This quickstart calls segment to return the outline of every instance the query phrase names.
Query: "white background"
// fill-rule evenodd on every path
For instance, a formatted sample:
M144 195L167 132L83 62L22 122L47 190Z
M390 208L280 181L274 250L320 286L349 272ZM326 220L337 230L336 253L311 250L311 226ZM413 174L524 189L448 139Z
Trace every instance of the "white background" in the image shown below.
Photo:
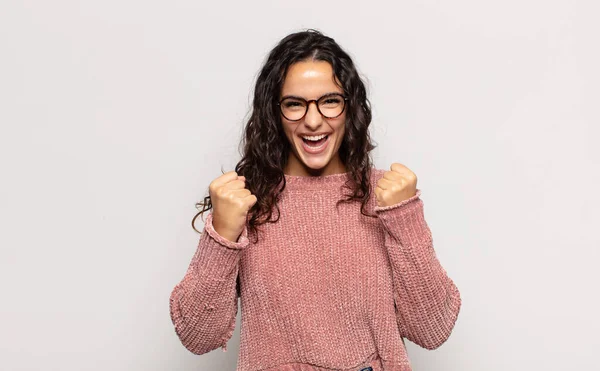
M234 370L239 346L239 319L227 353L217 350L199 357L190 353L179 343L169 317L168 300L172 288L183 276L200 237L189 224L211 180L233 167L239 159L238 145L251 100L254 81L267 53L284 35L311 26L334 38L354 59L367 84L374 111L371 133L378 147L374 153L375 165L386 170L393 161L403 163L417 174L438 257L461 291L464 305L449 341L432 352L406 342L414 370L597 370L599 297L600 151L598 3L593 1L478 0L388 2L340 1L235 2L110 0L102 1L3 1L0 5L0 226L0 370L105 370L122 371L195 370Z

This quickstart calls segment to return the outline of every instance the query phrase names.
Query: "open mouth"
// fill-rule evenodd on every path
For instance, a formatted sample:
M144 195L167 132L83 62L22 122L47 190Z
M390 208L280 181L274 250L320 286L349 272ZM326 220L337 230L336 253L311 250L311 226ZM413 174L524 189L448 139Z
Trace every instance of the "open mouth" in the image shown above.
M314 155L323 153L327 148L330 141L330 135L328 135L318 141L308 140L301 137L302 141L303 141L302 146L304 152L310 154L314 154Z
M326 142L329 136L330 135L327 135L321 139L316 141L310 140L303 138L301 139L310 147L318 148L320 147Z

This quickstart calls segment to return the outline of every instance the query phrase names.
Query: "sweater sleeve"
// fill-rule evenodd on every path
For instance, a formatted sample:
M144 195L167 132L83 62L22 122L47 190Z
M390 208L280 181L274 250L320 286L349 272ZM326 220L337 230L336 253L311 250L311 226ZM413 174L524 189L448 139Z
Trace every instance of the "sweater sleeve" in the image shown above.
M453 329L461 307L461 296L456 286L440 263L434 251L431 232L424 218L423 202L420 198L421 190L417 189L416 195L396 204L384 207L375 206L375 210L385 229L385 244L392 268L397 322L401 335L425 349L435 349L442 345L449 337Z
M225 352L227 342L233 334L238 307L238 296L236 288L239 267L238 263L242 252L249 244L247 226L243 231L237 242L230 241L218 234L212 226L212 213L208 215L195 253L182 280L175 286L170 295L170 315L176 333L183 345L191 352L197 354L204 354L221 346Z

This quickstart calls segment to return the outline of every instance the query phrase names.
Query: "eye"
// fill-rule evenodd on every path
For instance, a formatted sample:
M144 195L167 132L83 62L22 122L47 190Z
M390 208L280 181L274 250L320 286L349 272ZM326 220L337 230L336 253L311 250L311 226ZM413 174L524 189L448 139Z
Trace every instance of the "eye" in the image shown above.
M332 108L341 106L343 101L342 100L339 96L330 96L328 97L324 97L321 101L320 105L321 107L325 107Z

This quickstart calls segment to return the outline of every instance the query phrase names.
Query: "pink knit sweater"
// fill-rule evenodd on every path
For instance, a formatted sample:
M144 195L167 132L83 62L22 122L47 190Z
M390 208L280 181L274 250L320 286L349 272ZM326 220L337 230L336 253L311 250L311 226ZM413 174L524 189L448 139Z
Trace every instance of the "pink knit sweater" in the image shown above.
M184 277L174 288L170 297L170 314L177 335L184 346L194 354L203 354L226 345L234 330L238 306L236 279L239 273L241 293L241 336L236 371L339 371L411 371L404 343L405 338L427 349L437 348L448 339L455 324L461 305L460 293L437 259L432 243L432 235L424 218L424 211L419 189L414 197L391 206L378 207L373 191L367 209L377 214L378 218L370 218L360 214L360 202L334 204L348 191L341 189L350 172L316 177L285 176L287 184L279 204L281 215L278 222L263 224L259 242L254 245L246 227L237 242L230 241L217 234L212 225L212 214L208 214L198 246ZM373 168L371 174L372 190L385 171Z

